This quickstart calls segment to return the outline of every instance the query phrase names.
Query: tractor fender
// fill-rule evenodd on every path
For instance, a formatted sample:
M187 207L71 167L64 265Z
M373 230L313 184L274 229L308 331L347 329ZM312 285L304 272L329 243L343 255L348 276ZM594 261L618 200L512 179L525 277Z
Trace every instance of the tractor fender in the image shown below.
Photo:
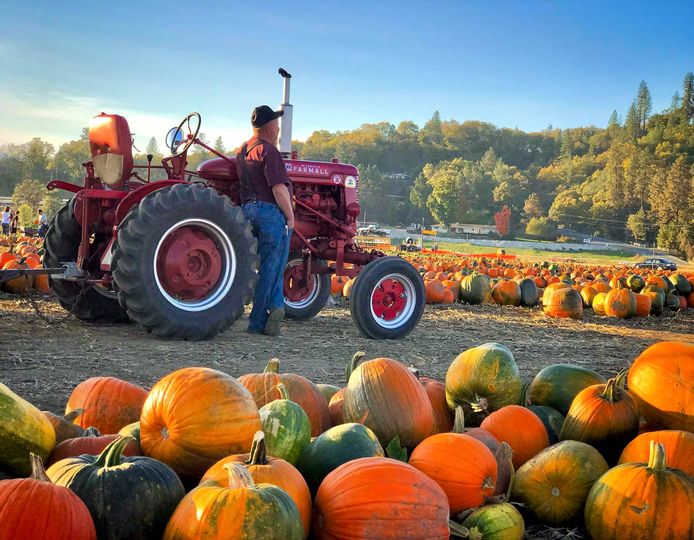
M188 182L181 180L161 180L148 183L132 191L121 200L116 209L116 224L120 224L132 207L140 202L146 196L158 190L175 185Z

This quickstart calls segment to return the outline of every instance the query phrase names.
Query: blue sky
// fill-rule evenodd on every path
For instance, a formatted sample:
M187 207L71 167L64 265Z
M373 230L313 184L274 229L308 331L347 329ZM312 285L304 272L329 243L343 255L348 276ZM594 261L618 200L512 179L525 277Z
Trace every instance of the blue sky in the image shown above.
M161 147L166 130L191 110L200 111L208 139L221 135L228 147L240 143L249 131L249 113L255 104L277 105L282 97L278 66L293 74L294 138L304 139L316 129L347 130L368 122L413 120L421 126L438 109L444 119L481 120L526 130L605 124L613 108L623 116L642 79L648 81L656 112L668 106L685 73L694 70L694 12L691 2L452 1L448 2L210 2L156 2L10 1L0 3L0 143L21 143L37 135L57 145L78 135L91 116L103 111L125 114L142 150L151 136L157 136Z

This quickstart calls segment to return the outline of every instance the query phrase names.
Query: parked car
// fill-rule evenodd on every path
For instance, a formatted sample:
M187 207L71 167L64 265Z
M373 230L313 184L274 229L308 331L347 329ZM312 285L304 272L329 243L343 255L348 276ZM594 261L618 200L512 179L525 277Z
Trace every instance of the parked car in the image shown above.
M637 268L641 268L655 270L677 270L677 265L669 260L662 258L656 258L653 257L645 259L645 260L634 265Z
M373 225L369 225L371 226L358 228L358 234L366 236L380 236L385 237L391 234L389 229L383 229Z

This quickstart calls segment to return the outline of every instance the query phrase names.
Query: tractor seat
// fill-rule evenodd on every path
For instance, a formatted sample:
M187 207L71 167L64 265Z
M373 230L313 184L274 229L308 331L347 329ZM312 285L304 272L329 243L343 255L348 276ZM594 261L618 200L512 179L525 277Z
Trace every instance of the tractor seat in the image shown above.
M131 134L127 121L124 117L113 114L108 114L102 113L92 118L89 125L89 138L90 148L95 174L106 184L111 187L118 187L124 184L131 176L133 167L132 144Z

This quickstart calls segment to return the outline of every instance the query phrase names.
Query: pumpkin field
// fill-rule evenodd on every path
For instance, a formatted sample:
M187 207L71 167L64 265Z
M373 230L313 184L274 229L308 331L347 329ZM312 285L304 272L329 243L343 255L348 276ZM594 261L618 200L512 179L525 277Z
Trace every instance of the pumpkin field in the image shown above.
M331 304L310 322L287 321L279 338L246 334L244 319L213 340L204 342L160 341L133 324L86 324L66 315L55 299L25 284L0 294L0 340L5 346L0 371L0 479L0 518L0 538L95 538L414 539L435 538L510 539L533 538L690 538L694 537L694 311L689 304L694 273L640 272L614 266L590 267L568 262L541 263L509 258L462 258L448 254L407 254L425 279L428 306L417 329L400 341L374 341L361 336L349 317L349 285L334 278ZM47 520L35 520L37 504Z

